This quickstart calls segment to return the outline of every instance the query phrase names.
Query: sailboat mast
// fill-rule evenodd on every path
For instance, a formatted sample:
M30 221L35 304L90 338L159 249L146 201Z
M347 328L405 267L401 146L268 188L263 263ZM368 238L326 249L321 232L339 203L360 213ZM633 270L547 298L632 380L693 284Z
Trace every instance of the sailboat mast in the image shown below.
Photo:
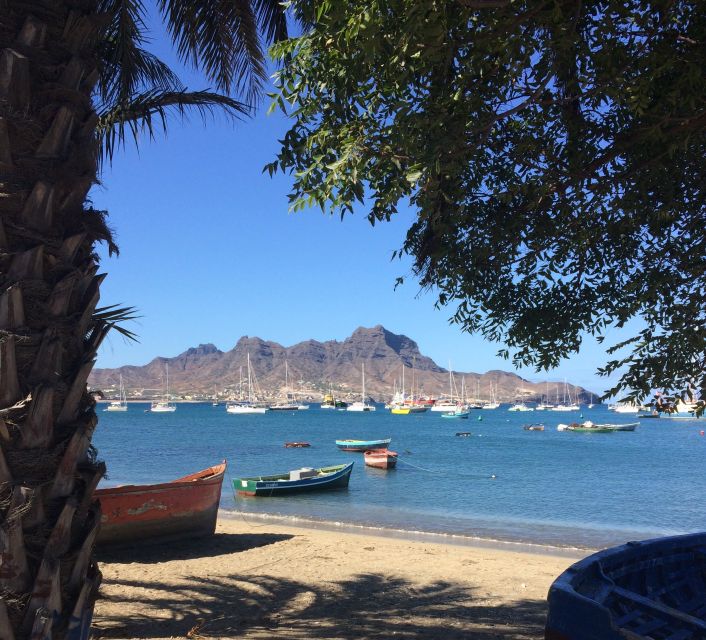
M364 363L362 363L362 402L365 403L365 378Z
M247 358L247 371L248 393L248 402L252 402L252 392L251 377L250 356L248 351Z

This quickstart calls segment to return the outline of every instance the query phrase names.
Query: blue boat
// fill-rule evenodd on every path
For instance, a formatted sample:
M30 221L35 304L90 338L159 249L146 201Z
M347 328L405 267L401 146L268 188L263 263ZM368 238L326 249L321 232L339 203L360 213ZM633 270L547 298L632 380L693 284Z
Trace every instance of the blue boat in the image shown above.
M336 440L336 446L341 450L346 451L363 452L367 450L382 449L387 449L391 441L391 437L386 439L376 440L362 440L350 439Z
M453 419L468 419L470 414L469 412L465 411L457 411L455 412L442 413L441 416L442 418Z
M251 496L269 496L287 495L296 493L344 488L348 486L350 476L354 463L325 467L317 469L309 468L304 468L277 475L243 478L237 478L233 480L233 489L239 494Z
M702 533L661 538L639 542L632 542L596 553L573 565L556 579L549 591L548 600L549 609L544 640L701 640L706 637L706 533Z

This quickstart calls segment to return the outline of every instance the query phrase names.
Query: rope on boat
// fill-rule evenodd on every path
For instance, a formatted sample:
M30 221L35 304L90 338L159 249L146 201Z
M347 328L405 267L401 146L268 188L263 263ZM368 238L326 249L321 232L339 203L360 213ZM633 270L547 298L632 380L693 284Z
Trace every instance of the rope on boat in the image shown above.
M440 475L444 475L443 474L437 471L419 466L406 461L400 456L398 456L398 462L402 462L402 463L414 468L425 472L432 473Z
M255 524L247 519L238 502L237 493L234 488L233 478L230 472L227 473L230 479L230 485L233 491L233 496L235 507L241 518L245 524L252 528L258 528L267 526L269 524L266 522L262 522L258 524Z

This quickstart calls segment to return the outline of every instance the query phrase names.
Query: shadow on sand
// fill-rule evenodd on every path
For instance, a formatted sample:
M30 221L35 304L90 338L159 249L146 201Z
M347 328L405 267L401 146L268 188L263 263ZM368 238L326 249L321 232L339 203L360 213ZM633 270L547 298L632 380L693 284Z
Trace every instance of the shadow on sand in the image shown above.
M263 533L259 534L234 534L218 533L211 536L194 540L179 540L167 542L157 542L152 544L128 545L103 549L98 549L96 554L98 561L114 564L131 563L151 564L174 560L184 560L224 555L241 552L291 539L292 535Z
M111 598L107 597L100 603L92 632L93 638L167 638L172 637L304 640L309 639L330 639L353 640L393 638L435 640L492 640L542 639L547 606L544 601L526 600L503 606L490 606L474 593L475 589L447 582L430 583L422 588L404 580L375 573L363 573L350 580L316 586L270 576L256 575L239 576L235 574L215 579L197 576L184 576L179 584L166 586L158 582L113 579L109 582L120 590L119 606L111 606Z

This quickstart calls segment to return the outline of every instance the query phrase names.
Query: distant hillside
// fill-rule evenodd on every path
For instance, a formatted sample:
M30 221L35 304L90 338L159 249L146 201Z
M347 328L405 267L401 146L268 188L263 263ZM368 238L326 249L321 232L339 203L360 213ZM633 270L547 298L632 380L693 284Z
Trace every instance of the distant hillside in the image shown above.
M301 391L316 401L331 385L338 394L359 394L361 387L361 364L365 364L367 394L381 401L391 396L395 384L399 387L404 367L405 387L409 393L412 381L418 394L438 395L449 391L449 372L421 353L417 344L407 336L394 334L380 325L371 328L359 328L342 342L308 340L289 347L255 337L242 336L232 350L223 352L211 344L202 344L172 358L157 357L145 366L125 366L115 369L95 369L89 379L91 387L109 393L116 388L121 374L129 396L151 397L160 394L164 386L165 364L169 363L169 384L172 395L212 396L215 388L220 396L227 396L237 391L242 375L246 376L247 354L260 388L270 397L285 392L285 361L288 365L290 390ZM471 372L454 372L455 385L460 390L463 380L469 398L488 399L492 387L498 401L505 402L517 399L540 400L547 392L550 400L564 397L565 387L564 382L532 383L513 373L496 370L482 374ZM571 395L587 401L590 393L569 383L567 387Z

